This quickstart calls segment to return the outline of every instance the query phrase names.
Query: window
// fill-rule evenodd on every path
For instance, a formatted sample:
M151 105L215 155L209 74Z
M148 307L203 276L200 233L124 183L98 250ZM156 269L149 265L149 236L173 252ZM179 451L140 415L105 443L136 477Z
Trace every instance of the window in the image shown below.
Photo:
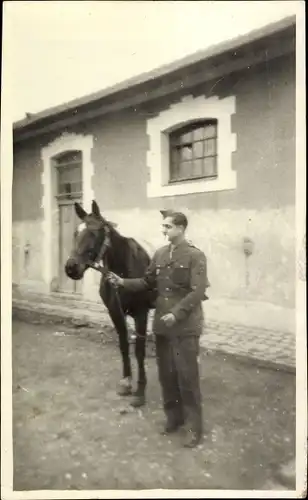
M201 122L199 121L176 130L170 134L170 168L169 183L189 180L207 178L217 178L217 120L207 120Z
M81 197L82 193L82 155L81 151L70 151L62 154L54 160L57 172L57 189L58 199L68 199Z
M236 137L236 132L232 130L232 118L236 112L236 100L235 96L220 98L216 96L207 97L203 95L198 96L186 95L180 100L172 104L147 120L147 133L149 140L147 155L148 178L147 185L147 198L156 198L237 189L237 171L232 165L232 154L237 150Z

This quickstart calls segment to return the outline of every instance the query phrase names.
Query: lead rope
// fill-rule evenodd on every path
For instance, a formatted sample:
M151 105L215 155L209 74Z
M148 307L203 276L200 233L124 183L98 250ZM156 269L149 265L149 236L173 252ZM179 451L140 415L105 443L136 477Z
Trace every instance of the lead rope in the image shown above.
M100 251L94 262L89 262L88 265L93 269L99 272L104 276L108 273L108 267L100 264L107 249L110 245L110 230L108 226L106 226L105 229L107 236L105 239ZM126 316L123 309L120 298L117 284L110 283L114 290L115 295L117 303L124 320ZM147 338L140 335L135 330L135 337L138 337L146 339Z
M88 264L91 268L95 270L100 272L103 276L107 274L108 272L108 267L100 264L107 249L110 245L110 228L107 226L105 226L106 236L99 252L94 262ZM120 309L121 314L125 317L125 316L120 299L117 285L111 283L114 289L117 302Z
M125 321L125 319L126 315L125 315L120 298L119 293L119 289L118 285L111 283L110 284L113 288L117 303L121 313ZM103 274L107 274L108 272L108 268L104 267L99 265L100 266L95 266L94 269L99 271ZM134 336L140 338L144 338L142 339L146 340L146 337L143 337L141 334L140 336L136 330L135 331Z

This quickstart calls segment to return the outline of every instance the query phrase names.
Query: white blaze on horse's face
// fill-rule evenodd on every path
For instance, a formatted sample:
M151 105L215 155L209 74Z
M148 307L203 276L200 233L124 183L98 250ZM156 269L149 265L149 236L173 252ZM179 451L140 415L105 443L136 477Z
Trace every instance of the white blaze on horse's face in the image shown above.
M80 234L85 228L86 230L86 224L83 222L81 223L77 226L77 232Z

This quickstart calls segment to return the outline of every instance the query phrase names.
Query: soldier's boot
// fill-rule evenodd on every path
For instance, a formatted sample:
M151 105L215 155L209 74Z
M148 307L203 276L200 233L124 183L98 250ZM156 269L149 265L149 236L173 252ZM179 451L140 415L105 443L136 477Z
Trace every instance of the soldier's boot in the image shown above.
M184 425L184 419L180 412L178 410L176 413L172 412L166 412L167 418L165 425L162 431L161 432L162 435L170 434L176 432L179 428L180 427Z
M202 432L200 431L195 431L189 430L188 432L187 430L185 437L183 441L183 446L186 448L193 448L197 446L201 443L202 439Z
M183 445L186 448L193 448L199 445L202 439L203 435L203 428L202 411L200 407L195 408L191 408L186 407L186 418L185 435Z
M161 430L161 435L165 435L170 434L176 432L183 424L184 426L184 421L182 420L175 420L167 419L167 421L162 431Z

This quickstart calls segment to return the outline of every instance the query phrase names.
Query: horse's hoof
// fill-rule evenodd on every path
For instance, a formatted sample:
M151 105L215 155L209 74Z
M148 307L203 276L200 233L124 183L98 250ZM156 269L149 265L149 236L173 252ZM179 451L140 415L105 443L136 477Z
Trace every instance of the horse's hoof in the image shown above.
M127 396L132 394L132 386L130 380L131 379L121 379L117 393L117 394L121 396Z
M132 389L127 387L128 388L122 387L120 387L117 392L118 395L121 396L128 396L132 394Z
M135 408L137 408L145 405L145 396L143 395L134 395L134 396L130 404Z

